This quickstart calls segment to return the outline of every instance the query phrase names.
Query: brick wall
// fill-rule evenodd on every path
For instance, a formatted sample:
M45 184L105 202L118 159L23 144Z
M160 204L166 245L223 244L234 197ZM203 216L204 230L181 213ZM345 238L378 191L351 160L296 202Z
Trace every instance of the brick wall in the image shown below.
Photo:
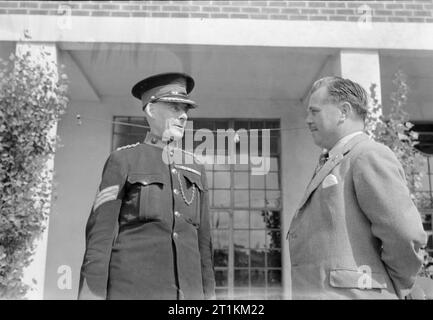
M319 1L314 1L0 1L0 14L62 15L66 12L76 16L144 17L182 18L239 19L303 20L318 21L358 21L362 15L366 17L370 12L372 21L377 22L433 22L433 0L405 0L383 1Z

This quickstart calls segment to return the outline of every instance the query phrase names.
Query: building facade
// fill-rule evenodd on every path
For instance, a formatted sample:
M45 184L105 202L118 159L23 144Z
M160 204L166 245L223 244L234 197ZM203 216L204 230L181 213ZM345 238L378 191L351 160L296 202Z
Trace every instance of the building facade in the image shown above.
M433 249L431 228L433 169L432 146L433 116L433 0L404 0L400 1L55 1L0 1L0 57L4 58L25 48L35 51L48 50L68 74L70 105L56 128L62 142L54 158L53 196L48 229L38 248L38 258L29 273L40 280L33 297L51 299L76 299L79 273L85 246L84 230L106 158L113 149L126 144L142 141L147 130L140 103L129 94L133 84L145 77L159 72L176 71L191 73L197 83L191 97L200 105L191 115L195 129L222 130L255 130L270 129L270 166L267 175L251 175L252 164L221 164L207 165L211 199L211 209L218 297L222 299L241 298L290 299L290 258L285 237L293 214L311 175L320 151L315 147L305 124L305 106L309 89L313 82L322 76L337 75L357 81L367 89L376 84L376 93L385 113L389 110L394 74L400 69L407 75L409 88L407 111L419 130L425 159L423 190L430 199L422 210L429 235L428 251ZM229 144L217 147L225 151Z

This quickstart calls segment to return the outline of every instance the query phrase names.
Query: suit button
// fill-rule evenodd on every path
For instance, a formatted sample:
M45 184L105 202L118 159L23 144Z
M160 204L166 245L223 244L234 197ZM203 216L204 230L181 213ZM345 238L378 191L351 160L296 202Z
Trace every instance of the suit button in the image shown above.
M179 218L181 215L177 210L176 212L175 210L174 215Z
M179 194L179 190L178 189L174 189L173 192L176 196L177 195Z
M176 174L177 170L174 168L170 170L172 171L171 172L174 174Z
M173 238L176 239L178 238L178 233L174 232L173 234Z
M171 155L169 156L173 156L174 154L174 150L171 150L169 154Z

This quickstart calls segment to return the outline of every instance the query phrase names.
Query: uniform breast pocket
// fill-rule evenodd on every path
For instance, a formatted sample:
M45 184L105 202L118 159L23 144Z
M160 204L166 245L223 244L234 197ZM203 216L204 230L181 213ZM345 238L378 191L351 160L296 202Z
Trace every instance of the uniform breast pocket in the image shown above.
M181 192L180 197L183 199L179 201L180 210L185 220L189 223L199 228L200 222L201 202L203 195L204 189L201 180L201 176L197 174L187 171L183 171L179 176L180 181L181 185Z
M165 190L164 188L165 182L164 178L162 174L148 173L130 173L128 176L128 182L131 186L132 192L136 194L136 198L138 211L139 220L146 221L162 221L164 218L164 214L165 210L164 205L167 201L164 196Z

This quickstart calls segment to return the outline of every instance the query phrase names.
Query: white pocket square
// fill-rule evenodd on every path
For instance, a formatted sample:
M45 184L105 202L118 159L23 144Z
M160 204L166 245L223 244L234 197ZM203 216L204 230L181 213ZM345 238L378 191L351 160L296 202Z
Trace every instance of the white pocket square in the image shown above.
M338 184L338 181L336 176L332 174L330 174L323 180L322 184L322 188L327 188L334 185Z

